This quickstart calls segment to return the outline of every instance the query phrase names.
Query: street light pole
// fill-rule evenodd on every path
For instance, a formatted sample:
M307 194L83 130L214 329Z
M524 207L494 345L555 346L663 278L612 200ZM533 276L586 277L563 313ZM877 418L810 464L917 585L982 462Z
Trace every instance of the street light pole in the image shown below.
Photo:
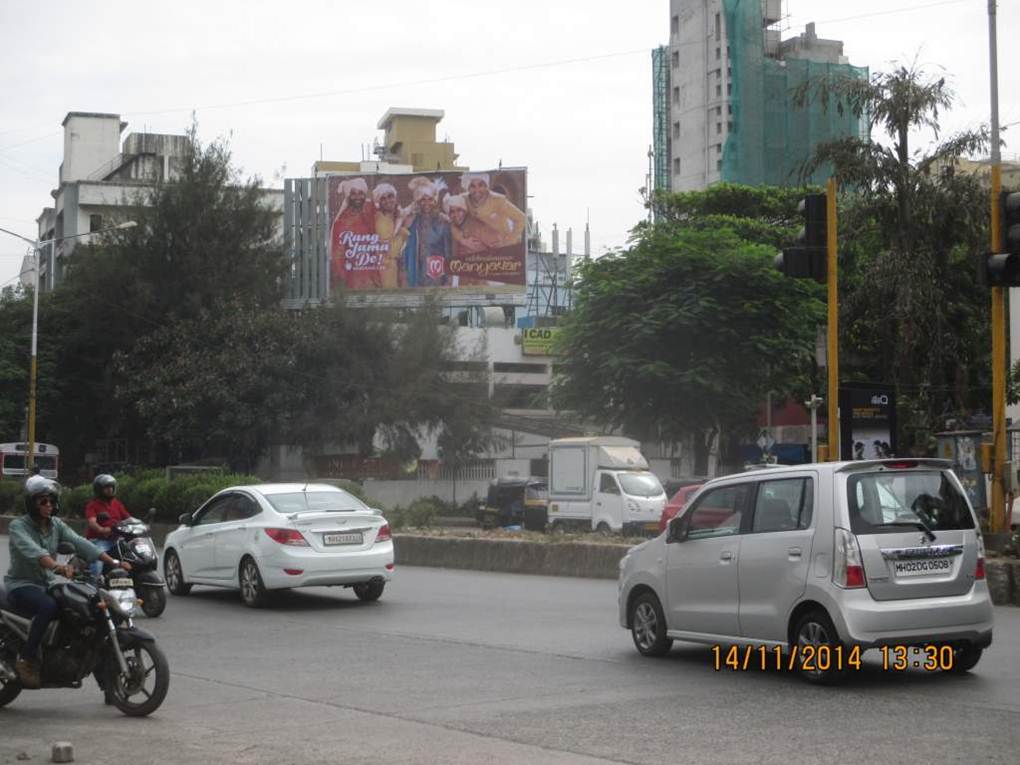
M38 319L39 291L41 267L41 253L44 246L48 245L52 249L56 242L86 236L105 233L116 230L128 229L137 226L136 221L127 221L115 226L92 232L88 232L43 240L31 240L7 229L0 228L0 232L6 233L30 244L34 251L34 268L33 310L30 365L30 384L28 402L28 441L26 459L26 475L30 475L34 462L36 410L37 369Z

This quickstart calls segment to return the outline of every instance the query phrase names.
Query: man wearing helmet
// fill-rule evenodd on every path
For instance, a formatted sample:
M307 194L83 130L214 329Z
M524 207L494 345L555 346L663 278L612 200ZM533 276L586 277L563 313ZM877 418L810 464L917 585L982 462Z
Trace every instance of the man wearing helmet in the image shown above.
M84 510L87 526L85 537L103 552L109 552L113 547L114 543L112 539L113 527L131 517L124 505L116 497L116 479L110 474L99 474L93 481L94 498L87 503ZM101 572L101 564L95 563L92 571L97 575Z
M57 517L59 484L41 476L32 476L25 483L25 513L9 524L10 567L5 579L8 600L14 610L32 619L28 637L15 667L22 685L27 688L38 688L40 684L38 661L38 649L47 626L58 613L57 603L46 591L55 573L73 578L72 566L59 564L56 558L57 547L63 541L73 545L78 555L91 562L98 559L111 565L119 565L111 557L80 536ZM126 564L119 564L126 569L131 568Z

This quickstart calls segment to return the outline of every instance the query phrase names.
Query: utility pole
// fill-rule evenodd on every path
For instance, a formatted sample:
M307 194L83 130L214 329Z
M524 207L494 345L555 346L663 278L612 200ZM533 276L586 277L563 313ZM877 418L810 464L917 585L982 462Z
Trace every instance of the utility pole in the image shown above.
M992 492L989 514L990 531L994 533L999 531L1004 520L1005 503L1004 486L1004 465L1006 458L1005 397L1007 356L1006 351L1005 300L1004 287L991 288L992 336L992 421L994 458L993 463ZM993 253L1002 251L1000 208L1001 184L1001 161L999 129L997 66L996 0L988 0L990 71L991 130L991 222L990 229L991 249Z
M826 191L826 231L828 307L828 327L827 360L828 377L827 406L827 445L826 456L828 461L840 461L840 440L838 398L839 367L838 362L838 293L837 270L837 239L836 178L830 177L827 182Z

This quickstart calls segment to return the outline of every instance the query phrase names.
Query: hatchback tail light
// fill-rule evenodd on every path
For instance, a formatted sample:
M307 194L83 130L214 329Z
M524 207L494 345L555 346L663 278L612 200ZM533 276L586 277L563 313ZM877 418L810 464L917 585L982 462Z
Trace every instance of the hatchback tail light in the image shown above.
M384 523L379 529L375 541L376 543L384 541L390 541L392 537L391 529L388 523Z
M845 529L836 528L834 534L834 545L833 582L838 586L848 589L866 587L866 580L860 550L856 539L852 533Z
M299 531L294 529L274 528L265 528L264 531L273 540L280 544L294 546L308 546L308 542Z
M985 548L981 534L977 535L977 558L974 576L975 580L985 580Z

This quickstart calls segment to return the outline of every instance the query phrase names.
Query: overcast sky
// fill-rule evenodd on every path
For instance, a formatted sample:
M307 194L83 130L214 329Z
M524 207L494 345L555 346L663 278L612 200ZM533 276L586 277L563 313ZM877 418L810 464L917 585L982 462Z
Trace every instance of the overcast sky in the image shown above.
M4 72L0 116L0 226L34 239L36 216L49 204L62 157L62 120L68 111L118 112L130 124L125 132L184 133L195 110L202 139L230 136L234 157L246 174L259 174L267 185L281 186L283 177L306 177L316 159L359 160L363 146L380 135L374 126L389 106L445 109L438 136L454 142L462 163L480 170L498 165L529 167L529 202L548 242L552 224L574 228L575 251L580 249L586 216L590 216L594 254L625 244L628 230L643 216L638 189L644 185L651 134L651 48L669 41L669 0L519 0L497 4L475 0L391 0L379 3L295 0L274 3L232 0L163 3L0 0L0 72ZM787 36L814 20L820 37L842 39L851 63L881 70L916 57L934 73L943 68L959 97L957 108L942 119L948 131L989 121L987 0L788 0L785 5ZM1020 0L998 3L1000 122L1020 122L1020 44L1009 45L1008 33L1020 33ZM17 240L0 232L0 286L16 278L25 249ZM1003 135L1009 142L1003 158L1020 151L1019 123Z

